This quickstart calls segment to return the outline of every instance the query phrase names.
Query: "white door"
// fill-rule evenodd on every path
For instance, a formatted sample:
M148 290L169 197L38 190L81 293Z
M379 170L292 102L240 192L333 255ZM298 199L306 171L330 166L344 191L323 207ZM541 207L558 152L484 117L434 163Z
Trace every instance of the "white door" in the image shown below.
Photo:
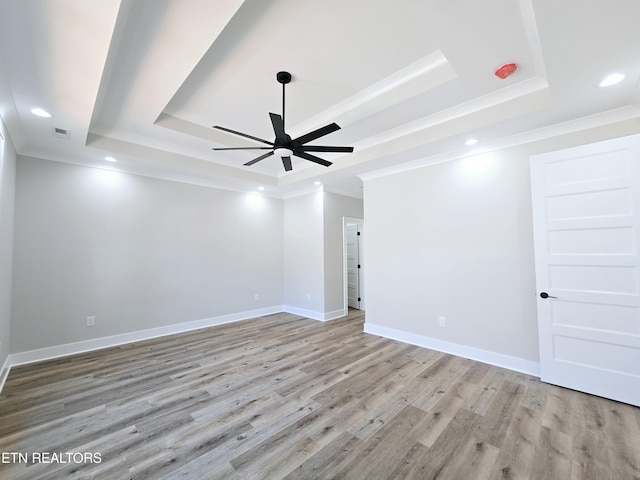
M346 235L347 275L347 288L348 306L352 308L360 309L361 296L360 295L360 271L361 267L360 262L360 234L358 224L352 224L350 223L346 225Z
M640 406L640 134L531 157L531 172L537 290L541 379L546 382Z
M357 231L357 225L353 224L347 224L346 240L347 266L347 290L348 306L352 308L358 308L358 304L357 265L357 239L356 235Z

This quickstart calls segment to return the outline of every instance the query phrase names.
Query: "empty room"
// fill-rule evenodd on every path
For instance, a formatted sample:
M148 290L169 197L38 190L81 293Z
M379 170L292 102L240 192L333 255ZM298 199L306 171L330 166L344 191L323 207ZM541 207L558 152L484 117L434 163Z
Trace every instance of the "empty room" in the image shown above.
M640 480L640 3L634 0L378 0L0 0L0 479L285 479Z

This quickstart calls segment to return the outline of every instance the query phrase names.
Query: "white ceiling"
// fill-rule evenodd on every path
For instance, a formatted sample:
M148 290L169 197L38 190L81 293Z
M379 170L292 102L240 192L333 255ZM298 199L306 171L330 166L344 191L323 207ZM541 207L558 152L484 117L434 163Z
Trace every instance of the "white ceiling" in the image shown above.
M361 196L359 175L423 159L453 157L554 135L561 131L640 117L640 2L633 0L333 0L0 0L0 112L19 154L250 192L262 184L267 194L284 196L308 189L318 180L331 190ZM353 154L317 154L334 163L329 169L294 157L292 172L285 172L278 158L270 157L248 168L242 164L263 152L215 152L211 147L262 146L244 138L210 128L216 124L269 140L274 139L268 112L281 113L281 86L274 77L279 70L291 71L294 80L287 87L286 128L292 138L335 121L343 128L313 143L355 146ZM626 75L624 82L609 88L597 87L602 78L615 71ZM515 62L519 70L504 81L493 75L499 65ZM38 118L29 112L35 105L51 112L53 118ZM463 146L470 136L481 139L476 147ZM70 132L65 138L52 134L54 126ZM117 164L105 163L104 156L117 157Z

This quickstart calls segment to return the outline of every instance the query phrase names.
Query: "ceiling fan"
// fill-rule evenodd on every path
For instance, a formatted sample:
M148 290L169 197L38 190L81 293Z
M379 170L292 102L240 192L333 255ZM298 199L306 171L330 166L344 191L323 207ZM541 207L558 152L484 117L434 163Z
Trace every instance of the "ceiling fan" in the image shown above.
M333 163L307 152L349 153L353 152L353 147L331 146L305 145L309 142L341 129L336 123L332 123L301 136L293 139L285 132L285 85L291 82L291 76L290 72L281 71L276 74L277 81L282 84L282 116L274 113L269 113L276 139L272 142L220 126L212 126L214 128L260 142L269 145L268 147L243 147L213 148L213 150L270 150L270 151L243 164L249 166L273 155L281 158L285 171L292 171L291 155L328 167Z

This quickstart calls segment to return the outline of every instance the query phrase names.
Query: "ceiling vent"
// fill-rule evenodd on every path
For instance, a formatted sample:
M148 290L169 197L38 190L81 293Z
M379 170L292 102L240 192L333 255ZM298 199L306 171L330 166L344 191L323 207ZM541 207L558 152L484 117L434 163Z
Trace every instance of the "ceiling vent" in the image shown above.
M53 136L60 138L69 139L70 135L70 133L68 130L57 127L53 127L52 132L53 132Z

